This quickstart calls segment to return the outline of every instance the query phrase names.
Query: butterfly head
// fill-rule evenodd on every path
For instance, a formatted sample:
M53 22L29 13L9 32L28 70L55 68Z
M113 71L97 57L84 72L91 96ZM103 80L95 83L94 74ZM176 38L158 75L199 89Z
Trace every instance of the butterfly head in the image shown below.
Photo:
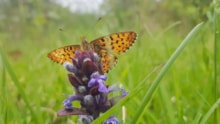
M82 44L81 45L81 49L84 50L92 50L90 43L88 43L85 38L86 37L81 37Z

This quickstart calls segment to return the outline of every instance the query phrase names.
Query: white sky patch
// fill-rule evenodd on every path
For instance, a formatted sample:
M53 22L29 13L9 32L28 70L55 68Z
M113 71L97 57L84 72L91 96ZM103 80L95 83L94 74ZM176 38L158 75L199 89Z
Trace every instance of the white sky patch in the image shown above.
M89 13L104 14L104 11L100 9L101 6L104 1L105 0L56 0L55 2L59 4L64 7L68 7L69 8L71 12L80 13Z

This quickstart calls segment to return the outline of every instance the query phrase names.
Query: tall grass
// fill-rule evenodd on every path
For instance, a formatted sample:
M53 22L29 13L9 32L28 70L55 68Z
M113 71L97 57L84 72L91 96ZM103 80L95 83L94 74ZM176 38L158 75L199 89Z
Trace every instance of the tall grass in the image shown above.
M95 123L99 123L109 117L109 115L114 115L126 123L165 123L169 124L178 123L220 123L219 116L219 48L219 22L218 4L214 2L208 15L209 19L201 27L200 23L193 31L190 23L185 28L186 22L177 20L168 22L163 20L163 17L169 18L173 17L171 12L169 16L165 15L160 16L159 13L146 15L146 11L149 13L160 4L153 3L152 8L139 1L134 4L127 3L121 8L117 8L106 14L98 24L94 26L98 17L87 15L72 14L65 10L60 8L49 16L43 16L47 11L31 17L23 18L20 26L15 17L7 19L13 19L0 24L0 49L1 47L0 57L0 123L6 124L15 123L78 123L78 117L74 116L61 118L56 116L56 111L62 107L63 94L72 94L73 90L66 76L67 72L59 65L50 61L47 57L47 53L56 48L67 45L80 43L80 36L85 35L89 41L101 36L116 32L132 30L137 32L139 35L138 39L132 48L124 54L119 57L118 64L107 74L108 78L107 82L109 85L114 84L119 84L129 92L129 95L95 121ZM126 113L120 112L123 105L126 109ZM25 9L22 9L22 17L26 17ZM125 120L122 120L122 114L126 114ZM25 19L32 19L26 24ZM161 7L160 11L166 13ZM162 18L155 22L155 19ZM117 14L112 13L116 10ZM124 9L128 10L125 13ZM56 14L61 16L56 17Z

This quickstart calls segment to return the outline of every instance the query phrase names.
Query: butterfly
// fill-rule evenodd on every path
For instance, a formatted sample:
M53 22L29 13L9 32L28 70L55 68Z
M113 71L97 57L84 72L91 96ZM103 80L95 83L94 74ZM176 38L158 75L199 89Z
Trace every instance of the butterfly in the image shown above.
M76 57L75 56L75 51L86 50L91 49L95 52L97 53L101 60L103 68L103 71L106 73L115 65L117 64L117 55L119 55L127 51L133 44L136 41L137 37L137 33L133 32L118 32L120 33L115 33L105 36L98 38L88 43L83 37L82 40L82 44L80 45L71 45L62 47L54 50L49 53L48 52L48 57L53 61L57 63L62 64L65 62L72 62L72 58Z

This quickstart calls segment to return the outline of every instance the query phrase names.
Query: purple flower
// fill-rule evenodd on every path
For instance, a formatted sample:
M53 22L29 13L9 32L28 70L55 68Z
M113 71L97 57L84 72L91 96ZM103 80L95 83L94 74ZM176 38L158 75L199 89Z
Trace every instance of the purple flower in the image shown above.
M104 83L107 79L107 76L98 74L97 72L96 72L92 74L91 77L90 81L88 83L88 87L92 87L98 85L98 91L101 92L107 92L108 91L106 85L104 85Z
M72 63L68 62L64 62L63 67L64 65L64 68L70 72L77 73L77 69Z
M77 51L75 52L75 56L76 57L72 58L72 63L66 62L64 64L65 69L69 72L68 77L69 80L74 89L75 93L67 98L63 103L64 104L64 108L59 111L58 112L58 116L62 116L79 115L83 123L90 123L100 115L100 114L105 112L113 106L120 100L128 94L124 89L114 86L109 86L105 84L106 79L107 81L107 76L104 75L101 62L100 59L97 54L92 51ZM119 123L118 119L112 116L106 122L105 120L105 124L119 124ZM117 91L121 91L121 95L109 98L109 94ZM80 107L78 108L74 107L72 103L74 103L72 102L76 101L80 102Z
M106 120L104 124L120 124L119 120L115 117L113 116L110 117Z
M83 124L91 124L93 120L93 117L88 115L80 115L80 120L81 120Z
M83 97L79 96L72 96L68 97L66 100L65 99L63 103L66 109L72 109L72 101L79 100L77 101L82 101L83 99Z
M108 88L108 93L109 93L117 91L121 91L122 95L122 97L129 95L128 94L128 92L121 88L117 87L114 85Z

